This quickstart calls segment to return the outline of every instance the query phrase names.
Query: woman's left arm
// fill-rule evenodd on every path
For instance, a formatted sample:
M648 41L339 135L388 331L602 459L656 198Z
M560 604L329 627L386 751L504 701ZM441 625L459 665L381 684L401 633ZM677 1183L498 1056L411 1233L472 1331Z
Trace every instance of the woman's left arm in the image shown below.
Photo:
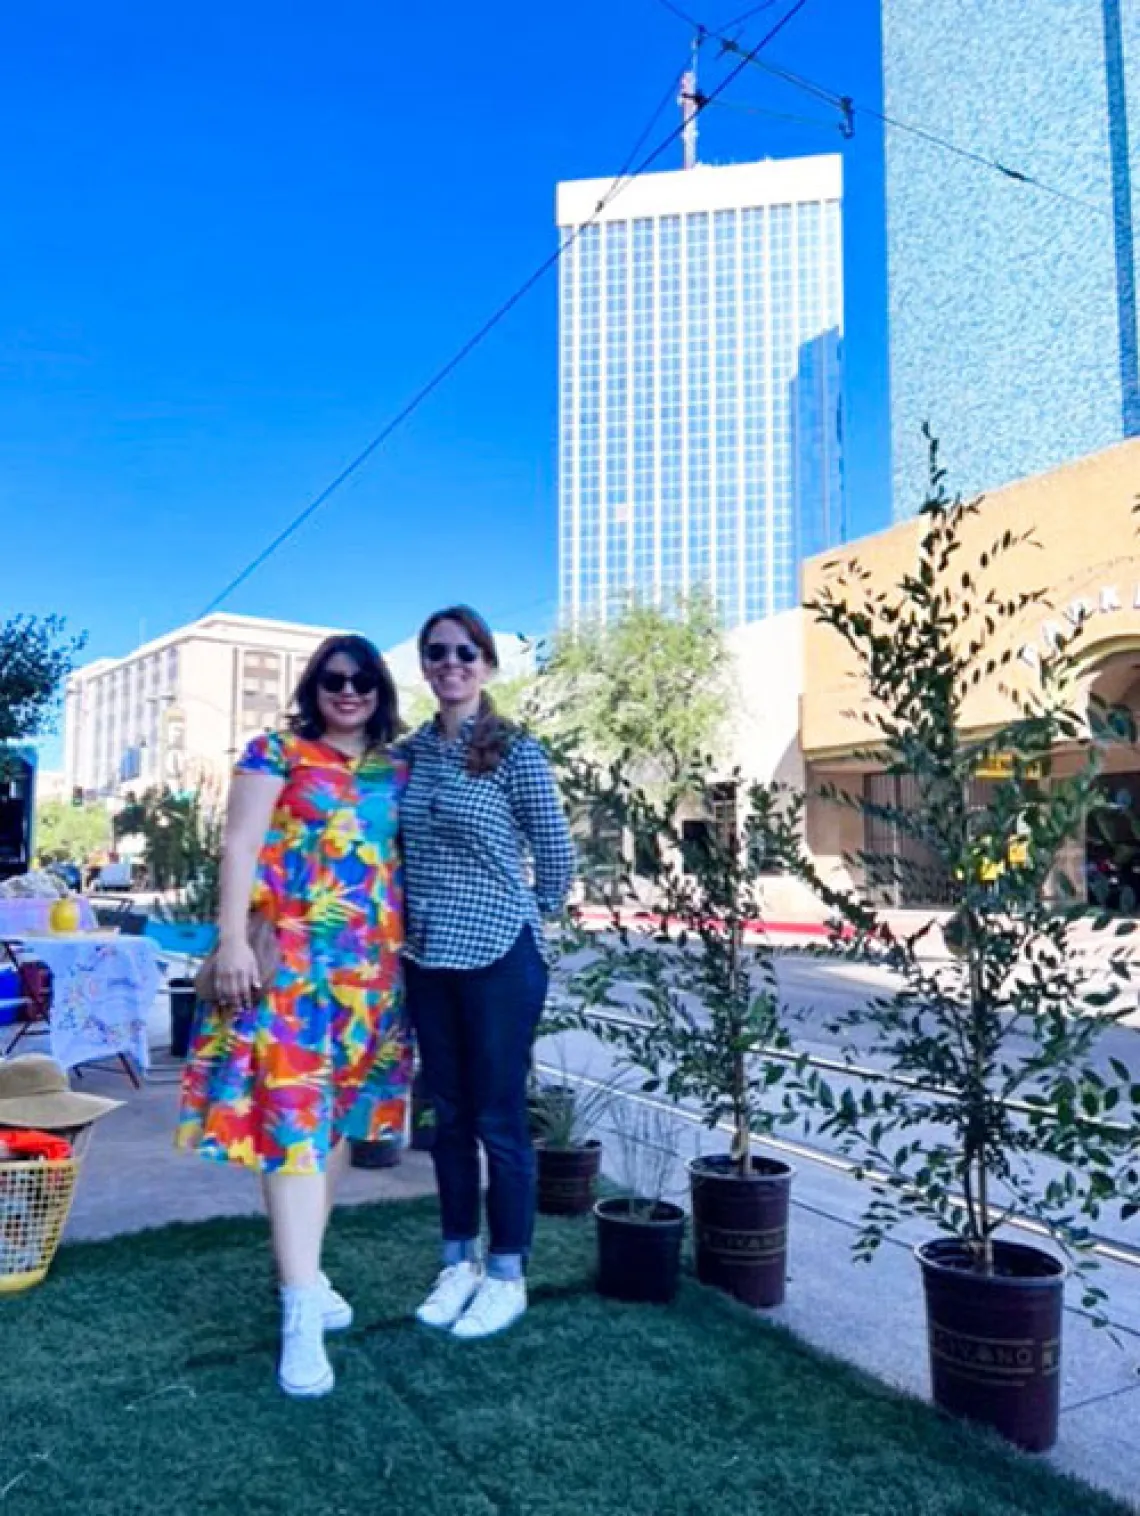
M575 854L565 813L549 761L539 744L531 738L521 738L507 755L509 796L516 821L531 847L535 869L535 895L540 912L545 915L556 915L565 904L574 877Z

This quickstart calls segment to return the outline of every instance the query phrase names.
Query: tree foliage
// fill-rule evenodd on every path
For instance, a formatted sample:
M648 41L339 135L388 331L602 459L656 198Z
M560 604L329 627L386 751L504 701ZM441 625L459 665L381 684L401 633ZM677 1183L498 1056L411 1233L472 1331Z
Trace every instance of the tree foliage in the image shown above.
M0 745L31 739L44 734L50 727L64 681L73 670L76 656L84 645L85 637L67 634L65 619L57 616L39 617L18 614L0 623Z
M611 931L593 938L587 961L572 974L571 987L585 1009L585 1024L645 1072L645 1091L662 1091L675 1101L694 1100L709 1130L729 1121L733 1132L731 1155L742 1176L750 1173L752 1139L797 1116L793 1102L772 1098L789 1073L791 1042L777 982L774 953L761 928L763 882L771 854L795 852L802 827L802 798L777 785L746 784L738 772L733 779L742 812L726 827L707 830L699 847L686 846L681 823L686 804L680 791L665 796L640 789L620 762L604 769L585 760L579 763L578 783L632 840L639 878L652 886L652 909L626 913L619 902L635 892L632 876L615 881ZM589 1010L603 1004L621 1012L613 1021L591 1021ZM690 773L687 791L706 790L710 776Z
M723 632L712 602L698 595L669 609L632 601L613 622L557 636L527 706L533 726L599 762L632 761L644 783L675 785L716 746L730 708L729 660Z
M176 891L179 897L168 913L186 920L213 920L217 913L222 831L222 820L217 799L206 791L176 792L166 788L151 788L125 806L114 819L114 836L140 835L144 839L146 865L152 887L161 891Z
M41 862L83 862L92 854L106 850L110 844L112 836L111 818L104 807L97 805L78 807L56 800L48 800L38 805L36 817L36 851Z

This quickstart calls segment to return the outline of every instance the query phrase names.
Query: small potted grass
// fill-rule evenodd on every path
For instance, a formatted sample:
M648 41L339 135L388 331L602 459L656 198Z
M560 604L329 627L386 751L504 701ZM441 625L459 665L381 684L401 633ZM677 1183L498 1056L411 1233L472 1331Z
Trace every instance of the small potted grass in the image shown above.
M615 1098L613 1083L580 1078L572 1084L564 1077L558 1084L539 1084L531 1103L531 1118L536 1135L538 1212L545 1215L588 1215L594 1203L603 1147L595 1135Z
M674 1191L678 1165L674 1123L663 1110L629 1101L616 1101L608 1122L613 1139L614 1175L621 1193L598 1200L594 1207L597 1235L597 1289L602 1296L627 1302L670 1304L677 1292L686 1219L683 1208L665 1196Z

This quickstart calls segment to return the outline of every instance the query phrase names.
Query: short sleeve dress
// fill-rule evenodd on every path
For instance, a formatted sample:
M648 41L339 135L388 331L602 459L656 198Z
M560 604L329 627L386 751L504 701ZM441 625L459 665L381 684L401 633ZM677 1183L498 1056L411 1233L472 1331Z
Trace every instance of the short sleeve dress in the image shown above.
M284 781L259 859L252 901L275 925L279 949L279 971L258 1005L237 1012L202 1006L184 1073L176 1144L213 1159L238 1163L261 1171L303 1174L323 1172L331 1146L340 1138L370 1140L403 1133L412 1062L403 1013L400 959L403 936L403 890L397 838L399 799L408 775L404 761L378 750L353 760L323 741L275 732L254 739L237 765L237 773L274 775Z

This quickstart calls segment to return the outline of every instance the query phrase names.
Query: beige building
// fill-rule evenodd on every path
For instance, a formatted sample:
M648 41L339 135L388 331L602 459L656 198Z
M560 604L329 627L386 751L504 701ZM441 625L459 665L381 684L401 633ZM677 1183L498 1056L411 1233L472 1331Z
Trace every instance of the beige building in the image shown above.
M1140 721L1140 518L1135 514L1140 485L1140 441L1129 441L1056 470L992 492L969 520L956 572L975 567L982 553L1007 532L1025 544L991 556L980 578L1003 599L1039 594L1002 627L981 660L981 675L963 704L966 731L982 737L1015 717L1017 697L1036 685L1042 654L1079 625L1079 684L1073 695L1078 711L1093 697L1129 710ZM874 727L868 692L846 642L809 613L805 613L801 743L809 792L828 782L888 805L908 804L908 776L886 775L872 757ZM922 522L920 517L850 546L818 556L804 565L804 603L859 568L869 589L888 589L914 567ZM891 845L891 837L867 836L859 811L813 801L808 812L808 844L825 871L865 885L850 858L864 849L875 852ZM1126 794L1140 813L1140 752L1131 740L1112 747L1107 757L1105 786L1117 800ZM1066 873L1081 888L1101 844L1092 839L1066 861ZM1076 763L1076 752L1054 754L1057 773ZM992 779L978 778L980 797ZM896 900L897 904L938 903ZM986 673L991 657L998 665Z
M77 671L67 683L64 720L64 761L68 792L110 798L163 783L177 789L224 780L235 755L251 736L278 722L308 656L333 629L230 614L214 614L147 643L121 659L102 659Z

